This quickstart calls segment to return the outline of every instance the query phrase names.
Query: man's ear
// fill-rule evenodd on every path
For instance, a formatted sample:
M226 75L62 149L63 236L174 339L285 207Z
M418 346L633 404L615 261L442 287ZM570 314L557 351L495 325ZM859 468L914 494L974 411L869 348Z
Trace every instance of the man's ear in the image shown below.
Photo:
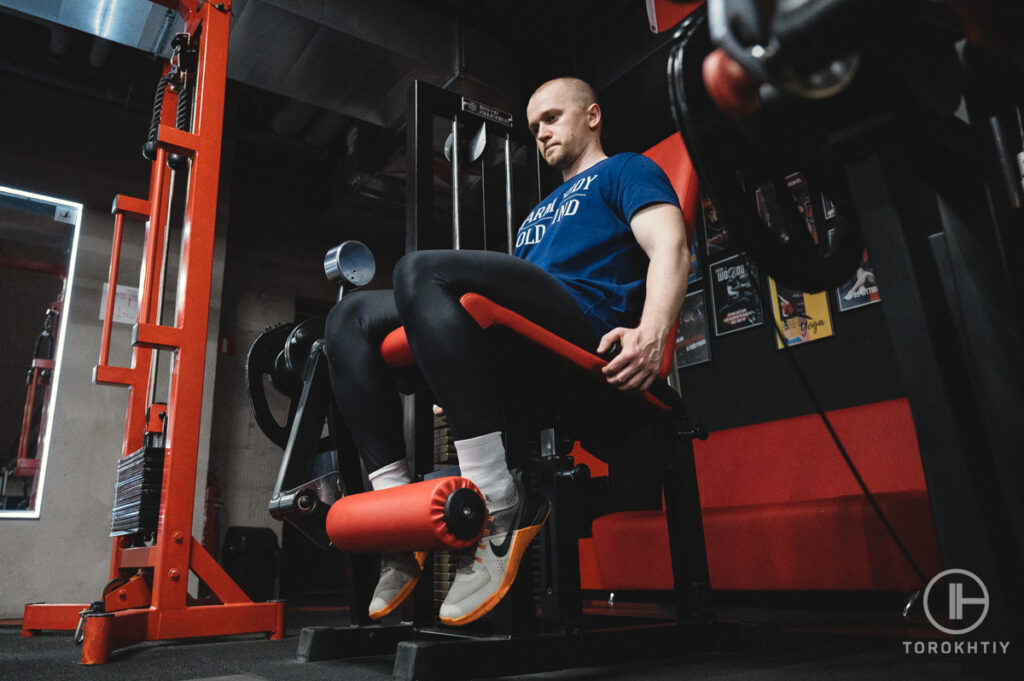
M588 129L595 130L600 126L602 114L600 107L596 102L589 104L586 111Z

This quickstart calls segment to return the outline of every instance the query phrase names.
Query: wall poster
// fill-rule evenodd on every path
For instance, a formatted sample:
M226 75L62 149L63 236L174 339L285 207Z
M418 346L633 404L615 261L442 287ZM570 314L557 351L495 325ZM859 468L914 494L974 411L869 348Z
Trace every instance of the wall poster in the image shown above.
M769 284L774 322L777 328L781 329L785 344L777 331L773 332L777 349L833 336L833 329L827 296L827 292L807 293L798 291L769 278Z
M700 195L702 220L704 226L705 248L708 256L719 254L731 250L731 241L727 230L710 198L702 191Z
M676 338L675 353L677 368L682 368L710 361L710 346L708 340L708 326L704 290L695 290L687 293L680 314L680 322Z
M690 245L690 252L688 276L688 284L691 285L700 281L703 279L703 267L696 238Z
M866 249L862 254L862 258L854 275L840 286L836 291L839 308L841 312L847 311L875 303L881 300L875 274Z
M758 275L756 269L749 271L739 255L735 255L712 264L710 268L711 291L714 314L716 337L762 325L764 320L762 301L760 296Z

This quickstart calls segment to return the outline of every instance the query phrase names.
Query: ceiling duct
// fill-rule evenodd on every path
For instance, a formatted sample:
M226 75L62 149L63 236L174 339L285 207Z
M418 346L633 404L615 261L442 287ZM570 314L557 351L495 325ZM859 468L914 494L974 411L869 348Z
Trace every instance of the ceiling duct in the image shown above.
M63 26L55 25L51 25L50 30L50 40L48 46L50 58L54 61L58 61L66 55L70 44L71 34L70 30Z
M167 41L175 31L183 30L183 20L175 12L146 0L94 0L87 2L80 0L0 0L0 7L9 9L19 14L75 29L110 41L126 45L154 54L169 56Z
M280 109L274 116L271 122L271 127L276 134L286 138L294 138L313 118L319 109L316 105L291 100Z
M511 97L519 93L518 72L510 55L494 41L450 19L403 0L234 0L228 78L310 105L395 130L404 123L407 87L417 78L509 110ZM176 13L146 0L0 0L0 6L19 14L68 27L108 40L167 57L169 38L182 29L182 20Z
M407 89L415 78L440 86L451 82L451 89L507 107L510 93L518 93L518 73L510 56L496 43L474 31L462 29L457 22L400 0L236 0L233 6L234 22L228 72L230 78L377 125L396 128L404 122Z
M91 46L88 59L91 66L96 69L100 69L105 64L110 52L111 42L103 38L95 37Z
M312 146L321 147L327 146L337 138L351 121L347 116L330 111L321 111L307 128L304 134L305 141Z

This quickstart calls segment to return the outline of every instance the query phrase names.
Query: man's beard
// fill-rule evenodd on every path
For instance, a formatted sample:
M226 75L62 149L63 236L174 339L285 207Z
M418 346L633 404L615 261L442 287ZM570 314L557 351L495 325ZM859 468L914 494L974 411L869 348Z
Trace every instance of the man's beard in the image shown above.
M568 158L568 154L563 146L559 144L556 149L555 148L551 154L544 155L545 162L552 168L559 170L561 170L570 165Z

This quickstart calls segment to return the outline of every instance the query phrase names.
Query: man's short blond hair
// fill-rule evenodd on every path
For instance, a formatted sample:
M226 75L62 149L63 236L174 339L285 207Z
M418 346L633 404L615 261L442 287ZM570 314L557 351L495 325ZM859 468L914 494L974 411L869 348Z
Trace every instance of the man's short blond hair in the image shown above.
M531 98L542 90L550 86L557 84L563 85L568 91L573 99L581 108L586 109L592 104L597 102L597 98L596 93L590 84L578 78L572 77L560 77L548 81L539 86L534 92Z

